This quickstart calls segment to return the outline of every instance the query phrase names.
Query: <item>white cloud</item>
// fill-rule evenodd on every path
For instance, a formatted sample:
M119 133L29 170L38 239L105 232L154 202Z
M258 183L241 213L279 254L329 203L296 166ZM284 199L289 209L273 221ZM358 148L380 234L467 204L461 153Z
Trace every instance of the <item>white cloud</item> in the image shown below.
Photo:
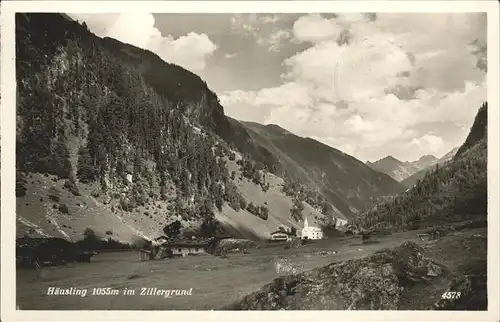
M374 125L372 122L364 120L360 115L354 115L347 120L346 119L345 124L351 127L353 131L368 132L373 131L374 127Z
M260 17L259 19L262 23L267 24L274 24L280 21L284 15L285 14L273 14L269 15L265 15Z
M442 155L463 142L468 132L478 108L486 98L486 77L485 72L476 68L478 56L471 51L471 44L477 39L478 48L485 45L485 21L480 14L379 14L374 19L360 14L340 15L336 18L328 19L316 14L300 17L293 26L293 38L297 41L308 42L312 46L284 60L283 85L254 92L239 91L224 93L224 106L252 106L252 118L257 107L265 107L265 122L278 124L299 135L312 137L345 151L363 160L374 160L390 154L402 160L416 160L423 154ZM446 137L424 130L421 124L439 124L456 132ZM348 39L343 43L338 42L340 35L348 29ZM238 114L240 119L246 120L245 108L240 108Z
M296 20L293 26L293 31L294 39L300 42L306 42L317 43L329 39L337 39L341 32L343 27L335 23L334 19L324 19L321 15L317 14L312 14L303 16Z
M233 54L227 53L229 54L225 54L224 56L226 59L230 59L235 57L238 55L235 53L231 53Z
M73 18L80 21L85 21L91 31L101 37L110 37L118 40L141 48L150 50L158 55L163 59L168 62L174 63L192 71L198 71L204 69L207 58L213 54L217 47L209 38L206 34L199 34L192 32L176 39L169 35L163 37L159 30L154 26L155 22L153 15L148 13L95 14L78 14L68 14Z
M259 21L257 14L235 14L231 19L231 25L232 29L236 32L240 32L246 35L257 36L259 31L258 23Z
M291 33L289 30L278 27L284 16L284 14L254 14L234 14L231 18L231 28L234 32L256 40L259 45L267 46L267 49L271 52L279 52L283 42L291 37Z
M476 39L479 45L485 45L486 39L486 17L482 14L470 13L436 14L379 14L374 24L380 30L393 33L393 41L405 50L414 54L416 58L416 65L410 78L411 84L451 92L464 87L467 81L480 82L483 76L482 72L476 69L477 57L471 53L471 45Z
M289 82L279 87L269 88L265 88L258 91L246 91L238 90L220 94L219 98L222 104L238 104L250 102L258 106L261 105L271 105L276 106L283 105L300 107L309 104L310 98L306 88L295 83Z
M272 52L279 52L283 44L283 42L291 37L291 33L287 30L277 29L278 30L274 30L268 37L260 38L259 37L257 41L259 44L263 44L268 46L268 50Z
M430 153L434 154L438 153L438 156L441 148L444 144L444 142L442 138L429 133L425 134L419 138L415 138L411 140L412 145L417 147L422 153L423 154Z

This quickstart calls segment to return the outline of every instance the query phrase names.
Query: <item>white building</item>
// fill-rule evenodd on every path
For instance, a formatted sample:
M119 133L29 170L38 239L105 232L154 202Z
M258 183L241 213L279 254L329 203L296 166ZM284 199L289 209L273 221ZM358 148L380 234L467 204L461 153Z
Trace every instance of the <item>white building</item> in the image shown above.
M283 231L276 231L271 233L271 241L277 241L275 242L282 241L290 241L292 238L289 234Z
M301 239L308 239L313 240L322 239L323 237L323 233L320 227L309 226L308 223L307 218L305 218L304 223L304 227L301 232Z

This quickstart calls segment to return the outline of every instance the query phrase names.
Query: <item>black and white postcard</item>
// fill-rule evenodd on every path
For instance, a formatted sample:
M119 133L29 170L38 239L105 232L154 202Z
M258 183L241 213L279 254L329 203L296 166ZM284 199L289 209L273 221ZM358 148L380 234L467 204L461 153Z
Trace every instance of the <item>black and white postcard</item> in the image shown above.
M314 2L286 1L229 2L11 1L2 3L2 169L2 321L33 320L228 320L308 320L355 319L498 320L498 4L494 2L440 1L432 2ZM262 315L267 311L283 311L278 315Z

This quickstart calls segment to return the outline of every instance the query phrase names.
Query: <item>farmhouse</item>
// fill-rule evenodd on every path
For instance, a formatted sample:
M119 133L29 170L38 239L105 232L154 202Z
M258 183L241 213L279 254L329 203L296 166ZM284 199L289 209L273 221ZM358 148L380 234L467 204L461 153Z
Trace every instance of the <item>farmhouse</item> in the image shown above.
M208 245L208 241L196 240L183 240L181 241L176 241L168 243L162 245L163 247L168 249L172 252L172 256L180 256L197 255L206 253L206 248Z
M141 251L141 259L145 260L148 259L160 259L169 258L177 256L183 256L198 255L207 253L207 248L209 244L209 240L204 239L182 240L169 240L166 236L161 236L152 241L151 250L145 250Z
M304 226L301 232L301 239L306 239L313 240L322 239L323 237L323 233L322 229L318 227L310 226L308 224L307 218L305 218L304 222Z
M293 237L289 235L291 234L281 230L279 230L271 233L271 237L270 241L275 242L290 241L292 238Z

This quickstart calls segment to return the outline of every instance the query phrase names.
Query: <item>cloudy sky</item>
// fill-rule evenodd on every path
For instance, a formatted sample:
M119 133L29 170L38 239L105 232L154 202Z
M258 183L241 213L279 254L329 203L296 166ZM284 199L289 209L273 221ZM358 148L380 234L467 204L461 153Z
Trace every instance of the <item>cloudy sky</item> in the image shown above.
M403 161L412 161L428 153L440 157L464 141L479 106L486 98L486 15L474 13L433 14L395 13L361 14L357 13L319 14L130 14L69 14L75 19L86 22L90 30L100 36L107 36L153 51L166 61L178 64L200 75L219 96L227 115L239 119L267 124L274 123L300 136L311 137L354 156L363 161L372 161L391 155Z

